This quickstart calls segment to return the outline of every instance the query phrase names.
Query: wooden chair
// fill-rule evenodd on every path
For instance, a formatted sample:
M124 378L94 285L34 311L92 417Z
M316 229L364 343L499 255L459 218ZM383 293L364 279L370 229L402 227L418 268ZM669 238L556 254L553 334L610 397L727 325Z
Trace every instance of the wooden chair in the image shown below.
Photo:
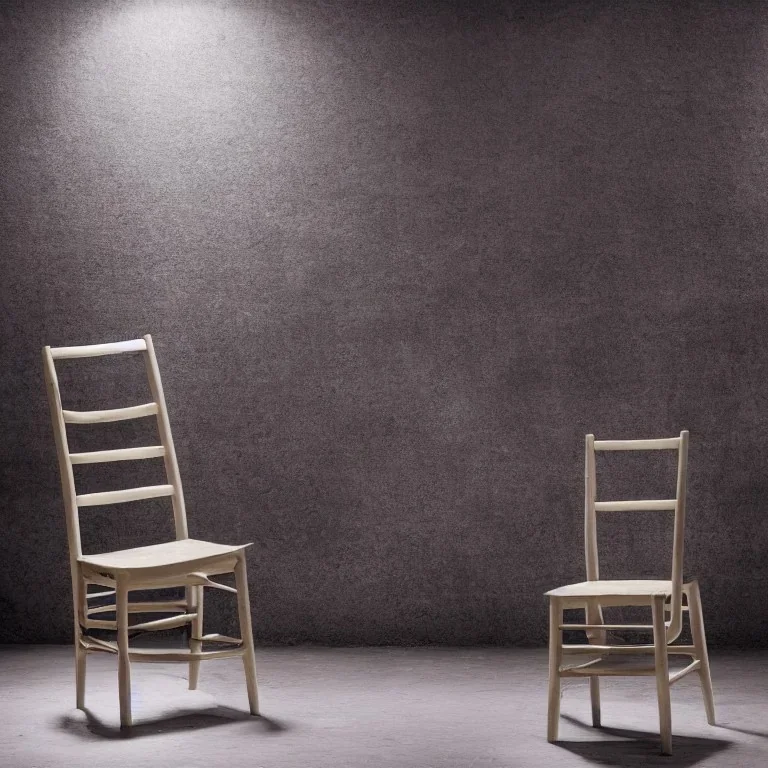
M159 371L150 334L141 339L101 345L43 348L44 368L59 463L67 523L74 609L77 708L85 709L86 655L94 650L117 653L121 727L132 725L130 667L132 661L185 661L189 663L189 689L197 688L201 660L241 656L244 664L250 713L258 714L257 684L245 556L246 545L232 546L191 539L188 532L184 498ZM153 402L125 408L83 412L63 410L54 360L141 352L146 368ZM80 508L167 496L171 498L175 523L176 541L93 555L82 554L79 517ZM168 484L80 495L76 494L72 465L146 459L163 457ZM67 425L104 423L156 415L161 445L70 454L67 437ZM241 639L217 634L203 635L203 590L205 586L236 593ZM191 624L189 649L170 650L129 648L129 633L162 630ZM185 587L184 600L160 602L129 602L129 591ZM174 613L171 617L129 624L130 613ZM117 631L117 643L90 636L89 631L97 628ZM234 572L236 588L213 582L211 576ZM114 603L89 607L91 599L113 597ZM227 647L203 651L203 642L224 643ZM105 591L88 594L90 584L109 588ZM114 621L98 617L103 614L115 613Z
M714 702L698 581L683 582L683 560L688 432L684 431L676 438L644 440L596 441L593 435L586 435L585 490L585 544L587 581L558 588L545 593L550 597L548 727L548 742L557 741L561 698L561 678L589 676L593 726L600 726L599 675L652 675L656 678L662 753L671 754L671 719L670 686L691 672L698 671L708 723L715 723ZM672 580L635 580L611 581L599 579L596 525L596 512L620 512L625 510L674 511ZM669 449L678 451L677 487L676 498L667 500L596 501L595 451L652 450ZM651 606L652 625L604 624L602 606ZM653 644L631 645L607 645L606 631L618 632L623 630L651 632ZM655 664L634 668L605 666L603 662L606 657L621 654L653 654ZM589 643L581 645L563 645L562 634L564 630L585 630ZM692 657L689 665L669 676L668 657L671 653ZM681 634L684 611L688 613L693 645L671 645ZM563 609L584 608L586 624L563 623ZM584 663L563 667L563 653L599 656Z

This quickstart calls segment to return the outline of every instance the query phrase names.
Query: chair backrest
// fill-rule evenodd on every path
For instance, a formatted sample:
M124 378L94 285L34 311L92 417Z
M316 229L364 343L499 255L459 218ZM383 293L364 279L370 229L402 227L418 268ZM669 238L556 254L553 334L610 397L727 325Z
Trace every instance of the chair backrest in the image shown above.
M82 553L79 519L80 507L121 503L136 500L170 496L172 501L177 539L188 538L187 522L182 488L159 371L150 334L141 339L107 344L53 348L46 346L43 350L44 369L58 457L66 514L70 559L74 569L77 559ZM85 411L63 410L55 365L56 360L121 354L140 352L143 356L153 402L140 405L109 410ZM143 459L163 456L165 467L167 484L77 495L72 465ZM66 424L93 424L139 418L156 415L161 445L77 453L69 453Z
M596 440L592 434L586 435L585 458L585 547L587 580L599 580L599 567L596 524L596 512L647 511L674 511L672 566L672 586L671 613L668 634L677 637L682 626L683 557L687 480L688 431L682 431L679 437L647 440ZM676 492L675 498L662 500L597 501L595 453L601 451L644 451L648 450L676 450L678 454Z

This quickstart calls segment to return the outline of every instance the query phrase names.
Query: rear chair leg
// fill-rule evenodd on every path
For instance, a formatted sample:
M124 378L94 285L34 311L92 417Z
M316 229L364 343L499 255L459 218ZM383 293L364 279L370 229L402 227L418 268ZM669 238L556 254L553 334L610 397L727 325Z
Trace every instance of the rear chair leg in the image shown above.
M707 720L710 725L715 725L715 709L713 691L703 617L698 581L693 581L690 586L689 595L689 617L693 642L700 665L698 672L706 711Z
M662 754L671 755L671 707L667 645L665 619L665 595L654 595L652 607L654 648L658 704L660 725L661 747Z
M559 598L550 596L549 619L549 670L547 742L554 742L558 739L561 696L561 683L560 668L562 660L562 632L560 628L563 614L562 604Z
M598 675L592 675L589 680L590 684L590 692L592 719L593 727L599 728L601 724L600 681ZM590 601L586 607L586 618L588 624L602 624L603 620L602 609L600 605ZM603 630L588 630L587 635L588 641L592 644L596 643L602 645L606 644L606 632Z
M246 565L244 553L240 552L237 558L237 563L235 567L235 580L236 584L238 609L241 637L243 644L243 660L248 696L250 714L259 715L257 680L249 595Z

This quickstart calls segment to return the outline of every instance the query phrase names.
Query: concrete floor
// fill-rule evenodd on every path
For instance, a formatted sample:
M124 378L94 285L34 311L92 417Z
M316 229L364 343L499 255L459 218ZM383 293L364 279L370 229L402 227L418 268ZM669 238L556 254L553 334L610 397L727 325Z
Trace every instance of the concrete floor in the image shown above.
M257 649L263 717L246 716L246 695L240 659L210 661L201 667L201 691L186 691L186 666L166 664L134 664L134 716L137 724L126 738L118 729L116 658L96 653L89 657L87 694L88 714L74 709L73 650L58 646L0 646L0 766L4 768L91 767L128 768L210 768L242 766L248 768L461 768L583 766L768 766L768 653L746 652L712 655L719 728L707 726L697 680L691 675L673 688L674 756L660 757L653 678L603 678L603 730L589 728L589 695L586 681L564 681L560 744L546 743L546 653L540 650L412 648L337 649L307 648Z

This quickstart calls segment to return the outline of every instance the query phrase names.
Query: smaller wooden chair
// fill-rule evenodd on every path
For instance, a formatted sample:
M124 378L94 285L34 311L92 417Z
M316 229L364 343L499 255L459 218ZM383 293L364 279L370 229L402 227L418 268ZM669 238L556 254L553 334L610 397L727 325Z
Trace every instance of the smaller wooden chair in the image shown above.
M184 661L189 663L189 689L197 688L201 660L239 656L243 658L250 713L258 715L258 695L245 555L248 545L233 546L189 539L183 493L159 371L150 334L141 339L100 345L43 348L44 368L60 470L67 524L74 610L77 708L85 709L86 656L89 652L103 651L117 654L121 727L132 726L130 662ZM80 412L63 409L54 360L140 352L145 362L152 398L150 403L118 409ZM82 554L79 515L81 508L170 496L173 505L176 541L92 555ZM69 452L66 425L104 423L150 416L157 417L161 445L79 453ZM157 458L164 459L167 484L77 495L72 465ZM241 637L233 638L218 634L203 635L204 586L236 593ZM140 631L157 631L186 625L191 625L189 650L138 649L129 647L129 634ZM129 602L129 591L185 587L185 599L175 601ZM171 613L170 617L130 624L129 615L135 613ZM103 640L91 635L93 628L117 631L117 642ZM235 573L235 589L211 580L211 575ZM90 599L112 597L115 601L104 605L89 605ZM203 642L225 644L214 650L203 650ZM104 591L88 593L89 584L108 588ZM114 612L112 621L100 616Z
M585 488L585 544L587 581L554 589L546 593L550 597L549 645L548 742L556 741L558 737L562 677L589 677L593 726L600 727L599 675L653 675L656 679L662 753L671 755L671 715L670 686L692 672L698 672L708 723L715 724L715 710L698 581L683 582L683 553L686 494L688 431L682 431L679 437L649 440L596 441L593 435L586 435ZM611 581L599 579L596 521L596 512L619 512L627 510L674 511L674 524L671 580L635 580ZM666 500L596 501L595 451L654 450L678 450L677 492L675 498ZM653 622L649 625L604 624L602 606L651 606ZM607 645L606 632L623 631L652 633L652 644ZM638 667L607 666L602 663L610 655L653 654L655 664ZM584 630L589 642L582 645L563 645L563 630ZM563 609L585 608L586 620L583 624L563 623ZM689 656L692 661L670 677L667 657L673 654ZM693 645L671 645L681 635L684 611L688 613ZM597 657L580 664L563 665L563 653Z

